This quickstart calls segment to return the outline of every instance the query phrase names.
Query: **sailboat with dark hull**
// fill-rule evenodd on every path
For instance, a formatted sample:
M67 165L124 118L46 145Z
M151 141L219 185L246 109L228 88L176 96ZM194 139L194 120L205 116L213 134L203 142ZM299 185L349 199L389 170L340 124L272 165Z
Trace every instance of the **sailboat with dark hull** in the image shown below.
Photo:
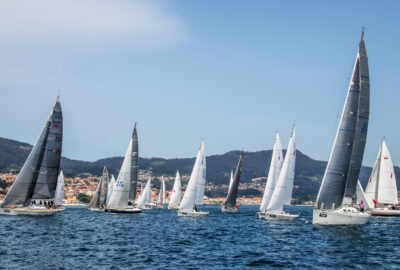
M122 166L115 183L113 186L113 190L105 209L106 212L119 213L131 214L136 213L140 213L141 209L137 208L134 201L135 199L138 174L138 140L136 128L136 123L129 143L128 148L125 155Z
M109 181L109 176L108 171L106 167L103 167L103 172L95 192L89 204L89 205L88 209L92 211L104 211L104 210L106 206L109 188L108 189Z
M239 210L240 206L237 204L238 190L239 185L242 172L243 154L243 150L240 155L238 163L236 168L235 173L232 179L232 182L230 182L228 193L226 198L225 201L221 207L221 211L225 213L237 213Z
M367 54L364 39L364 32L362 32L361 38L353 72L344 107L332 150L317 198L316 204L313 211L313 224L324 225L339 225L364 224L368 222L370 215L362 212L356 207L355 195L366 142L369 116L370 90L368 63Z
M63 125L62 111L59 98L57 100L43 129L36 143L24 164L20 172L4 199L0 207L0 214L17 215L21 214L26 215L51 215L63 211L65 208L57 208L54 201L56 193L58 178L60 171L60 163L62 147Z

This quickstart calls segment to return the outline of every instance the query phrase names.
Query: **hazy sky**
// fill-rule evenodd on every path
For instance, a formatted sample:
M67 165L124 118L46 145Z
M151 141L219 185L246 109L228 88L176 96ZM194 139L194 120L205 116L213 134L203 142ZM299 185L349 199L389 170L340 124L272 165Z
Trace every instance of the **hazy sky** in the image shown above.
M36 1L2 0L0 6L0 136L34 144L60 89L64 118L64 138L63 155L74 159L91 160L112 156L122 156L125 152L134 123L138 122L140 154L147 157L193 157L197 151L201 138L205 139L207 155L243 148L252 151L272 148L275 130L280 131L285 148L293 121L297 121L297 148L315 159L326 160L329 156L355 58L362 25L367 28L365 38L369 57L371 84L371 115L364 164L371 165L376 156L381 138L385 135L396 165L400 163L400 133L399 122L400 90L398 86L400 71L399 37L400 21L400 1L152 1L106 1L100 0Z

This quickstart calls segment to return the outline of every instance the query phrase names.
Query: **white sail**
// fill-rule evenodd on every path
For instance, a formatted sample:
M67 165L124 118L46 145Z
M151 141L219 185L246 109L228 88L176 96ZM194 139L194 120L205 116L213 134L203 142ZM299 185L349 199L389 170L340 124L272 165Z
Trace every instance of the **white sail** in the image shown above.
M150 195L151 193L151 177L149 177L149 178L136 203L137 203L137 207L140 208L144 207L146 203L149 203L148 196L150 190Z
M203 140L200 147L201 157L201 163L200 163L198 179L197 184L196 197L195 204L198 205L203 205L204 203L204 193L205 189L206 173L206 163L205 148Z
M394 171L393 164L388 148L384 140L383 140L380 148L377 160L374 165L374 167L366 189L366 196L368 204L374 205L374 202L381 204L397 204L399 203L398 199L396 179Z
M362 202L364 205L366 210L367 209L371 209L372 207L372 205L368 204L368 202L365 195L364 191L360 182L361 181L358 181L356 191L356 201L359 206Z
M113 186L113 190L111 196L107 205L107 208L111 209L115 209L126 208L128 205L128 200L130 184L131 161L132 159L132 138L129 143L128 147L122 166L115 183Z
M171 209L178 208L181 198L181 181L179 171L177 171L175 179L173 188L171 194L170 200L169 202L168 209Z
M61 169L59 176L58 177L56 190L55 194L54 203L56 206L62 206L64 197L64 186L65 184L64 179L64 175Z
M278 133L276 133L276 136L273 148L269 170L265 189L260 207L260 211L264 212L265 211L266 211L271 198L271 197L276 185L276 180L277 182L282 167L283 161L283 155L281 141Z
M116 181L113 174L112 176L111 174L111 178L110 181L108 185L107 195L107 199L106 201L108 205L108 203L110 198L113 190L113 187Z
M196 200L196 196L198 184L198 179L200 176L201 172L200 171L202 161L203 163L202 153L201 149L200 149L197 154L195 162L188 184L181 202L179 208L179 210L184 211L192 211L194 207Z
M162 177L162 204L163 206L166 202L166 196L165 181L163 174Z
M283 211L283 205L289 203L292 194L293 186L294 175L295 163L296 150L295 141L295 130L293 127L291 138L290 138L287 150L281 171L277 180L276 185L267 208L267 212L271 212L280 213Z

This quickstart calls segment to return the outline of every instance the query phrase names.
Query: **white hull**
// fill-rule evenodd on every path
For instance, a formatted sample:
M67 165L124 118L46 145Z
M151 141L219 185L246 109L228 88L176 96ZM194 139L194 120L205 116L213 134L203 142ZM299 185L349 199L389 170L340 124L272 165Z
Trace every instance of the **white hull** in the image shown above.
M134 214L141 213L142 211L141 209L137 208L127 208L123 209L105 209L105 212L115 213L128 214Z
M20 208L0 208L0 215L20 215L39 216L47 216L54 215L58 213L62 212L66 209L64 208L50 209L34 209L27 207L24 207Z
M178 210L179 208L179 206L175 206L177 207L168 207L168 210Z
M154 206L155 205L145 205L139 209L143 210L153 210Z
M221 207L221 211L224 213L238 213L239 211L239 207L230 207L226 208L223 204Z
M291 214L283 212L279 213L272 213L264 212L260 212L258 213L258 217L259 219L274 220L287 221L292 220L298 217L300 215L298 214Z
M366 213L359 212L356 208L352 207L345 207L335 210L327 210L313 209L313 224L318 225L362 225L367 223L369 219L370 215Z
M178 216L181 217L204 217L209 215L209 212L197 211L191 210L193 211L185 211L179 210L178 212Z
M371 215L374 216L400 216L400 210L395 210L387 208L375 208L371 210Z

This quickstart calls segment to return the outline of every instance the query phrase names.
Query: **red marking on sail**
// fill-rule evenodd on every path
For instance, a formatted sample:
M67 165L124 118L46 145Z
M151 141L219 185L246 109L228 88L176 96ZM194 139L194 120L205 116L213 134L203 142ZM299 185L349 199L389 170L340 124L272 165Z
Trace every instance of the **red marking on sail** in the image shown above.
M384 156L384 160L387 160L388 158L388 156Z

